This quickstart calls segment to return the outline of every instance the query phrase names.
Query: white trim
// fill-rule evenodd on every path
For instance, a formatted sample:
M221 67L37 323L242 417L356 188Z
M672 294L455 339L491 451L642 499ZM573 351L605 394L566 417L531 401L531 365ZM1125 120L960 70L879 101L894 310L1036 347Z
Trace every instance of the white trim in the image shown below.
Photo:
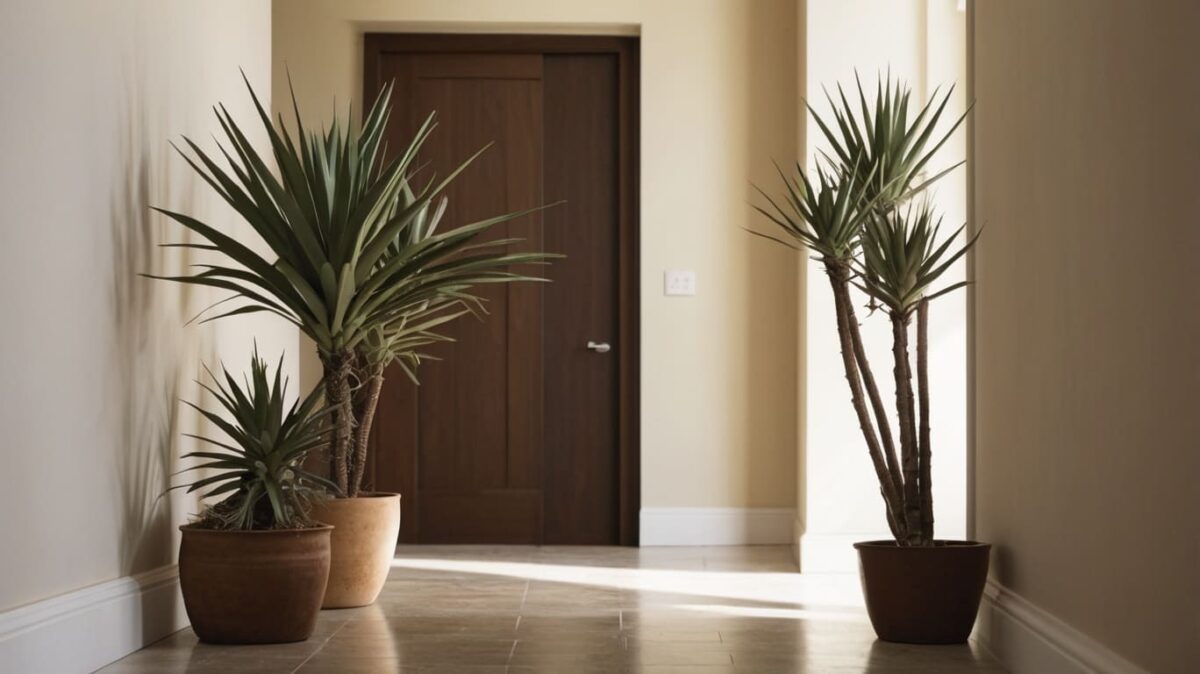
M179 590L178 569L173 565L132 576L122 577L0 613L0 672L91 672L188 625Z
M641 23L618 23L584 22L577 23L543 22L471 21L394 21L363 20L350 22L362 33L373 32L412 33L515 34L636 37L641 35Z
M640 546L698 546L792 544L792 527L796 514L794 509L786 508L643 508L640 512Z
M801 573L859 573L858 555L852 544L857 542L875 540L892 540L890 533L883 533L862 533L842 534L820 533L803 533L799 539L799 560Z
M802 568L801 547L801 543L804 534L805 524L801 517L798 514L793 521L792 536L789 542L792 548L793 560L797 565L798 568Z
M1105 646L1051 614L989 578L985 588L983 601L975 631L975 639L992 653L1005 667L1015 674L1039 674L1043 673L1066 674L1146 674L1145 670L1115 653Z

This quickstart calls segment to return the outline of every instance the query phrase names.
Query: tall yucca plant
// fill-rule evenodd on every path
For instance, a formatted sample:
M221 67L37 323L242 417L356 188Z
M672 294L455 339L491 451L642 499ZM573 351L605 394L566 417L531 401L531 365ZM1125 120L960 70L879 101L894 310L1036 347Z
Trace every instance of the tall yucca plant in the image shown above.
M825 268L835 300L836 323L851 400L880 485L887 522L897 542L902 545L933 545L934 536L930 466L928 375L928 301L965 284L961 283L933 291L934 284L975 241L949 252L962 227L944 241L939 238L939 226L928 204L905 208L905 204L962 162L928 177L929 162L966 117L965 113L940 134L937 129L951 94L934 95L911 119L909 113L910 90L889 78L878 85L872 105L857 78L857 113L839 85L837 99L826 94L833 111L832 125L808 107L833 150L818 169L818 184L814 186L799 163L794 177L782 175L786 196L779 201L763 193L768 206L756 207L800 246L815 252ZM867 293L873 307L886 306L893 325L893 351L899 452L889 417L864 347L851 285ZM919 420L913 394L908 332L912 314L918 315L917 370L920 399Z
M360 491L371 424L386 364L399 359L410 372L419 360L415 348L444 338L433 329L465 312L478 312L483 306L470 289L478 284L539 279L512 270L511 266L544 262L547 254L509 252L510 239L479 242L478 236L499 224L532 211L511 213L439 232L440 195L479 152L442 179L413 187L413 161L436 124L431 114L409 145L387 161L383 142L390 112L391 85L384 88L359 128L338 119L322 131L307 130L293 94L297 130L294 138L281 119L275 125L247 80L246 84L270 143L270 156L260 155L223 105L214 110L224 132L223 165L189 139L180 153L204 180L248 223L272 252L267 258L217 228L181 213L158 209L205 240L176 245L219 253L223 263L200 265L197 273L168 279L231 291L240 303L207 316L205 320L254 312L271 312L292 323L315 342L323 366L326 403L331 408L330 477L343 494L354 497Z

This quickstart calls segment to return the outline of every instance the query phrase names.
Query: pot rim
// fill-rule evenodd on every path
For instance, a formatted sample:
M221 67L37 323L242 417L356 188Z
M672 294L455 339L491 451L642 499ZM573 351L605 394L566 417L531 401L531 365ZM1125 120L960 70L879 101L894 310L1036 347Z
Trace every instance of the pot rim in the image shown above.
M394 497L398 499L402 498L401 493L389 492L360 492L359 495L352 497L336 496L332 496L327 500L334 501L351 501L361 499L387 498Z
M958 540L934 539L934 546L899 546L895 540L879 540L861 541L853 543L853 547L860 550L865 549L927 550L964 549L991 548L991 543L969 540Z
M182 532L194 532L227 535L275 535L313 533L320 533L332 531L335 527L329 524L320 523L316 526L299 528L279 529L254 529L248 530L232 529L226 530L203 528L194 523L186 523L177 528Z

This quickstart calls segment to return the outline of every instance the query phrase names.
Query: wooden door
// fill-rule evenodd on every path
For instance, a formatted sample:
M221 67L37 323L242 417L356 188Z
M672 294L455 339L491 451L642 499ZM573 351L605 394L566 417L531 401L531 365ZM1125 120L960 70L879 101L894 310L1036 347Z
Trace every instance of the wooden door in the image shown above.
M565 254L567 258L537 270L552 282L483 287L489 313L483 320L461 319L446 331L456 340L431 350L440 360L423 363L416 387L396 368L388 373L375 425L373 487L403 494L402 541L440 543L554 543L605 544L631 542L627 509L631 474L623 442L629 429L621 399L631 329L622 315L632 267L622 245L629 182L621 180L631 131L622 128L621 53L535 50L480 51L481 43L465 36L430 37L368 36L365 99L370 100L385 81L396 81L388 147L402 149L429 112L437 110L438 126L419 159L428 172L444 175L481 146L495 144L452 184L443 227L457 226L502 213L560 201L562 205L500 226L490 236L524 238L519 247Z

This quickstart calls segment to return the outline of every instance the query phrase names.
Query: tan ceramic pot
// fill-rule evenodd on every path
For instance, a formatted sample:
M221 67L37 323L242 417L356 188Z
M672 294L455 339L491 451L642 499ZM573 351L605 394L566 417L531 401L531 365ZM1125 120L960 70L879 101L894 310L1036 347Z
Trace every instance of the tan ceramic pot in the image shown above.
M249 531L218 531L186 525L181 527L182 537L179 558L180 584L188 617L199 641L215 644L252 644L303 641L312 634L325 592L331 557L331 526L304 529Z
M310 514L313 519L333 525L331 567L322 607L326 609L366 606L374 602L382 590L394 556L400 525L400 495L391 493L368 493L355 498L330 499L316 506Z

